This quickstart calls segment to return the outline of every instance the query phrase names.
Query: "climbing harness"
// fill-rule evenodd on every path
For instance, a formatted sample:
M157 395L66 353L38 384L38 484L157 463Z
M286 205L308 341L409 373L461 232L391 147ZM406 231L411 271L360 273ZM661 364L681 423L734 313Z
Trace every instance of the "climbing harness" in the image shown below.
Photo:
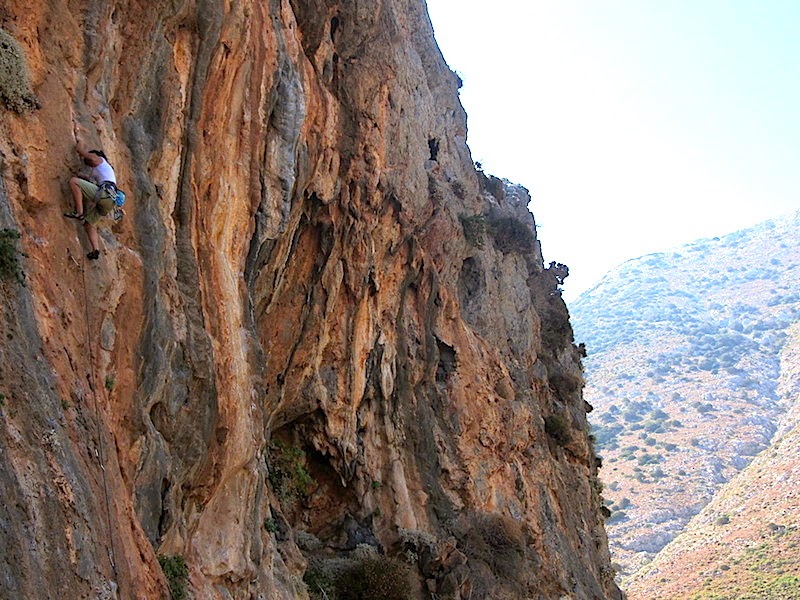
M109 181L104 181L98 184L98 189L95 195L95 201L99 201L103 197L113 199L115 207L121 207L125 204L126 198L125 192L117 187L116 183Z
M117 562L111 516L110 501L103 446L96 383L96 375L94 363L94 346L92 342L87 289L85 273L86 265L80 265L68 248L67 251L68 257L81 270L85 313L86 333L86 341L89 351L90 371L87 375L87 379L94 403L97 443L94 450L95 455L98 460L102 476L106 509L106 515L110 546L109 557L116 581L117 589L119 589L120 580L117 568Z
M125 204L126 198L125 192L118 188L114 182L108 181L103 181L98 185L98 189L95 195L95 203L104 198L108 198L113 199L112 219L116 222L122 219L125 213L122 208Z

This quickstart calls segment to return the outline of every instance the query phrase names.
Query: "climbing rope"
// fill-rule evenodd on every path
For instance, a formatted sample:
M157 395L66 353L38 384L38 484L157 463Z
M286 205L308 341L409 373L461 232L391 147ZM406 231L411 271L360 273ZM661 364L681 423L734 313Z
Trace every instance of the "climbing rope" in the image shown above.
M87 377L94 404L95 419L97 426L97 444L95 450L95 455L98 459L102 475L107 522L110 546L109 557L116 581L117 586L119 590L120 581L117 564L111 516L110 499L103 447L99 408L97 399L96 378L93 347L90 324L89 307L85 271L85 259L83 265L79 265L68 249L68 255L81 271L85 312L86 334L86 342L89 350L90 372Z

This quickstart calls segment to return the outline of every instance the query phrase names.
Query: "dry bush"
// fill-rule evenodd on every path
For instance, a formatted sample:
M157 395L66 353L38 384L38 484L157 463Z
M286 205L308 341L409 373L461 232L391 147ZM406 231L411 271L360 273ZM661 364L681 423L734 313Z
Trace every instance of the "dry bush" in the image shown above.
M429 533L424 531L399 528L398 531L405 558L409 563L414 564L421 560L425 560L430 557L435 555L437 546L437 539Z
M345 558L313 559L303 578L308 588L310 597L315 600L415 600L418 586L408 565L396 559L377 554L374 550L368 551L360 550Z
M336 582L339 600L413 600L413 583L409 567L405 564L397 560L383 556L372 556L356 562L340 576Z
M571 373L557 373L552 374L548 379L557 396L565 403L569 403L578 398L583 385L583 382L581 378Z
M561 446L566 446L571 440L571 436L567 422L562 416L553 414L544 418L544 429L548 436L549 436Z
M535 248L535 235L531 228L524 222L512 216L493 216L489 221L489 228L495 241L495 247L504 254L517 253L524 256L533 253Z
M434 175L430 174L428 176L428 194L430 199L433 203L437 205L442 203L445 199L445 195L438 182Z
M450 184L451 189L456 197L463 200L466 195L466 191L462 182L458 180L453 180Z
M487 232L487 223L485 215L479 214L468 216L461 214L459 218L466 240L472 246L481 249L484 247L484 239Z
M526 542L520 523L513 518L501 515L484 513L476 515L471 519L463 541L464 546L463 551L469 556L485 563L497 578L519 582L524 568Z
M318 537L308 532L300 530L296 530L295 533L295 543L302 551L311 552L322 550L323 544Z

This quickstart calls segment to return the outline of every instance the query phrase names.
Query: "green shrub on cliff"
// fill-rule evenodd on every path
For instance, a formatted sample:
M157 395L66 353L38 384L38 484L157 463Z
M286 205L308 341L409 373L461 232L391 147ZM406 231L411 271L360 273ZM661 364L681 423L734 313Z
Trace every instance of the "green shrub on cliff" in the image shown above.
M171 600L184 600L186 597L186 588L188 581L189 572L184 557L180 555L169 556L165 555L158 555L158 561L169 585L170 595Z
M303 580L308 589L309 597L313 600L325 599L326 600L338 600L336 589L335 577L326 563L333 561L321 561L317 563L311 562L303 576Z
M492 216L488 223L489 229L495 241L495 245L503 254L514 253L525 255L533 252L535 247L535 235L526 223L512 216Z
M13 37L4 30L0 28L0 98L10 110L20 113L39 107L38 101L31 91L30 80L23 53L19 45Z
M567 445L571 440L571 436L569 432L569 427L565 419L559 415L551 415L544 418L544 426L546 434L549 436L560 445L563 446Z
M481 249L484 247L484 239L487 232L487 223L485 215L479 214L468 216L461 214L459 218L466 240L472 246Z
M21 238L19 231L8 229L2 229L0 232L0 278L4 279L13 277L20 283L24 283L24 275L19 263L19 256L24 254L17 249L15 242Z
M273 440L269 446L268 461L269 481L275 494L282 500L294 500L298 498L307 496L315 481L306 468L306 454L300 447L288 446L280 440Z

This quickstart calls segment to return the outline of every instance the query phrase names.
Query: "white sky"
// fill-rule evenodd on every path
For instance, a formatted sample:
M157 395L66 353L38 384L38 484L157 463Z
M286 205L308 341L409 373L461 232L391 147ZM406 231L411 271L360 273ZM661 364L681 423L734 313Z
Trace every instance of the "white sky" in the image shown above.
M460 96L468 115L468 142L474 158L490 173L528 187L546 262L557 260L571 267L564 298L571 300L624 260L701 238L721 235L800 209L800 0L495 0L490 3L460 0L427 0L436 35L446 61L465 81Z

